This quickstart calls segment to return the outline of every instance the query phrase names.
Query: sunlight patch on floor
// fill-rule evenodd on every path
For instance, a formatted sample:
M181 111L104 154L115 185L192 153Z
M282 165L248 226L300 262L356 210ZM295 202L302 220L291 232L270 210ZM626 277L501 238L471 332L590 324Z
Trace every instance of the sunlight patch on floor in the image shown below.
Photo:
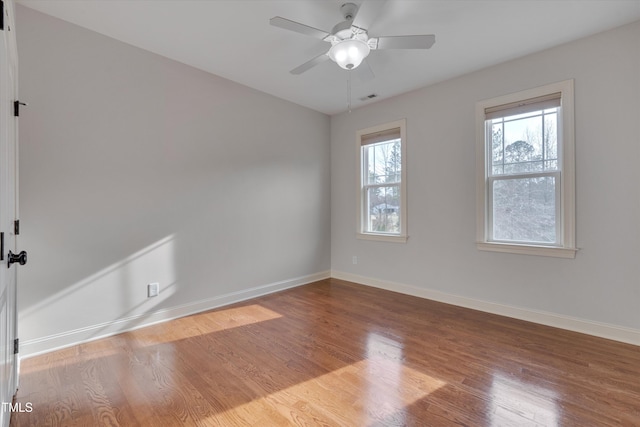
M80 358L84 362L121 355L121 349L117 342L119 340L132 341L131 346L135 348L149 347L218 332L280 318L283 316L258 304L250 305L202 313L174 320L168 323L161 323L103 339L99 339L41 356L43 359L41 363L36 363L26 360L21 367L21 375L26 375L38 372L43 369L54 369L64 367L68 362L69 358ZM161 351L165 353L171 350L165 347ZM166 327L171 327L171 331L167 331Z
M281 314L266 308L258 304L252 304L239 307L213 311L194 316L195 322L203 321L207 323L207 329L211 332L221 331L244 326L274 319L281 318Z
M241 418L243 422L252 423L259 422L257 418L262 411L277 412L289 423L309 424L313 425L325 423L332 425L370 425L374 423L401 425L407 407L444 386L445 382L404 365L401 357L402 346L392 340L376 334L370 334L367 343L367 358L323 375L294 385L226 411L211 418L221 422Z
M205 312L173 320L170 325L171 331L166 331L166 325L161 324L152 326L136 331L135 336L138 345L146 346L176 341L210 334L280 318L283 316L258 304L253 304L244 306Z
M498 374L493 377L491 392L492 404L494 409L491 413L491 426L517 425L522 426L558 426L558 419L557 396L555 392L546 388L525 381L521 381L517 378Z
M220 421L241 418L246 422L251 423L258 420L244 418L248 416L253 418L267 407L280 413L282 417L290 422L305 420L313 424L321 419L332 425L367 425L377 422L385 422L402 420L405 407L443 387L446 383L390 360L364 360L318 377L308 380L226 411L213 417Z

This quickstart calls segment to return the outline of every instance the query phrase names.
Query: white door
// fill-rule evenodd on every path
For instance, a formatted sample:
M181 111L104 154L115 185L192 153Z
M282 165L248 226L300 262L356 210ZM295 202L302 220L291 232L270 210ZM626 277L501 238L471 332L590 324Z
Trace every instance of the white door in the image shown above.
M13 7L12 0L3 0L2 5L2 28L0 32L0 234L0 245L3 246L0 255L0 398L2 405L0 412L0 426L8 426L11 413L10 405L17 386L17 356L14 351L14 345L17 328L16 272L18 263L10 263L10 253L14 256L12 260L16 260L17 245L16 236L18 231L15 224L17 219L17 119L14 115L14 103L17 99L17 55L15 37Z

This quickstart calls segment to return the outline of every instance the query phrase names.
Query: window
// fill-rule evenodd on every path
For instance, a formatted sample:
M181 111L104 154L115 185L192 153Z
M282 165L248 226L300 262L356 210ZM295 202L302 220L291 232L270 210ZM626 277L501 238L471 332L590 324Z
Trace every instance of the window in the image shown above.
M477 119L477 167L478 171L477 202L477 247L483 250L575 258L574 191L573 81L569 80L538 88L479 102L476 109Z
M406 191L405 119L394 122L362 130L357 133L357 139L359 154L359 197L360 201L357 220L358 224L358 237L365 239L405 242L407 238Z

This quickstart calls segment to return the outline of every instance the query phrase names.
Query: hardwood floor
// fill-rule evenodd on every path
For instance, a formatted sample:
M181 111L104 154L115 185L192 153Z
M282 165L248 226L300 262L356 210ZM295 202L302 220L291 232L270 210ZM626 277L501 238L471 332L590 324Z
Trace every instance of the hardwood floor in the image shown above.
M214 426L450 426L640 426L640 347L593 337L330 279L211 311L24 360L16 402L33 411L13 413L11 426L177 426L181 425Z

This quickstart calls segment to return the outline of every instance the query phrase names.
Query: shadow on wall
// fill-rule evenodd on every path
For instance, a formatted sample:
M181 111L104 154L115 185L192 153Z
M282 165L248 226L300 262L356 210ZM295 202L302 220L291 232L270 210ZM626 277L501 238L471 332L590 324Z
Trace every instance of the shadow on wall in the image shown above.
M175 260L175 235L172 234L78 282L67 287L30 306L22 308L20 312L21 328L27 328L32 335L39 336L47 335L48 331L38 332L44 328L38 326L40 319L47 318L60 324L78 324L79 319L93 331L91 337L99 337L112 322L100 322L101 314L92 309L95 303L87 304L91 300L100 299L100 306L112 308L111 318L122 322L120 330L133 328L145 320L144 316L163 303L167 303L176 293L177 282ZM146 287L139 286L143 283L159 283L160 291L157 297L148 298ZM59 312L57 302L66 300L65 305L75 309Z

